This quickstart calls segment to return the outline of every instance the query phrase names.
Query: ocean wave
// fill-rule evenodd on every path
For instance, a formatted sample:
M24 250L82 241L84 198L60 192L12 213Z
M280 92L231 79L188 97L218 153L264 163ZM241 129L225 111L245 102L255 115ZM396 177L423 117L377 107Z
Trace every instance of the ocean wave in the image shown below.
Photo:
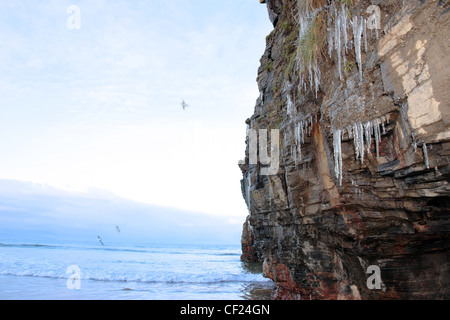
M218 253L214 255L223 256L239 256L242 254L238 253Z
M0 247L23 248L31 248L54 249L72 249L93 251L122 252L149 253L158 253L178 255L188 254L220 256L239 256L241 253L233 252L222 252L219 250L178 250L180 249L175 250L171 248L147 247L136 247L116 246L102 245L104 246L96 245L73 244L65 245L50 244L32 243L0 243Z
M0 243L0 247L10 247L29 248L66 248L66 246L51 245L41 244L20 244L4 243Z
M111 282L131 282L155 284L201 284L224 283L246 283L265 282L269 281L260 274L252 274L248 273L238 274L202 274L188 275L184 274L180 275L163 274L150 276L141 274L130 275L116 274L107 274L105 275L89 273L82 273L80 280ZM24 271L10 270L0 270L0 275L30 277L34 277L65 280L69 278L70 274L65 274L52 271L22 270Z

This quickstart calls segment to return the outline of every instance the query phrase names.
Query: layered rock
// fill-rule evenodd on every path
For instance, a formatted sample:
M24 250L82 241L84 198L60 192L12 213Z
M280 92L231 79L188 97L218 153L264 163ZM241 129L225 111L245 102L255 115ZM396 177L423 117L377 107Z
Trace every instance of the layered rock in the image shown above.
M379 1L265 0L274 29L268 36L257 79L261 91L247 129L261 135L261 129L280 130L279 167L275 174L262 175L261 171L270 165L260 159L265 152L270 155L277 144L269 139L267 150L262 150L260 140L257 145L259 161L255 162L250 134L247 139L246 159L239 165L243 173L242 190L249 212L242 238L244 260L263 262L265 275L276 283L275 299L450 299L450 174L449 35L449 4L444 1ZM381 272L379 288L370 287L371 276L368 266L377 266Z

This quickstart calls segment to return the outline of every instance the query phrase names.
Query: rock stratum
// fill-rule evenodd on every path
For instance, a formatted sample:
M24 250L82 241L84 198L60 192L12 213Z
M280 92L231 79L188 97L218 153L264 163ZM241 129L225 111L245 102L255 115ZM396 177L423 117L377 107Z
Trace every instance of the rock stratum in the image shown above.
M260 94L252 116L246 122L248 127L246 157L239 164L244 177L241 181L242 193L249 211L242 233L242 261L262 261L265 276L273 280L276 288L273 294L274 299L450 299L450 77L449 24L450 6L448 1L308 0L259 0L267 6L274 29L266 38L266 48L261 60L257 78Z

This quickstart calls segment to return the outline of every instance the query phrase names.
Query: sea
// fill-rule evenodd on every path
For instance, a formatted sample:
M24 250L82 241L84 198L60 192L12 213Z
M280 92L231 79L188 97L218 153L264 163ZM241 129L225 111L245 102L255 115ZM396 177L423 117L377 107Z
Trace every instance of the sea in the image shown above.
M263 277L260 264L240 262L240 245L178 244L101 244L94 241L83 243L64 241L26 241L14 239L0 238L0 300L31 300L264 300L269 299L273 288L271 281Z

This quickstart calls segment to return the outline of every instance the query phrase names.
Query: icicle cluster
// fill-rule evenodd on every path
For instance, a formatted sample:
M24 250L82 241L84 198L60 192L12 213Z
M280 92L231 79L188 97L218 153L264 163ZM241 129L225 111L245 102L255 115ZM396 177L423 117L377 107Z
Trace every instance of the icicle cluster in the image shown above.
M361 37L363 33L363 27L365 27L365 19L361 17L361 21L358 25L358 17L354 15L352 23L353 29L354 41L355 53L359 71L360 79L361 82L362 80L362 71L361 52Z
M321 75L320 70L318 65L318 61L312 61L311 59L308 61L303 61L300 54L297 58L297 62L299 70L304 70L307 72L300 72L299 87L306 92L308 83L310 89L315 92L316 99L319 89L320 85ZM312 10L310 8L309 0L298 0L299 16L299 44L302 42L313 22L317 15L317 14L323 9L319 8ZM303 13L300 9L302 7L302 2L305 9ZM302 52L299 49L298 52Z
M286 113L289 120L289 125L288 125L284 134L284 145L290 145L291 156L294 161L296 167L298 162L302 160L302 154L301 145L305 143L305 138L311 135L312 128L313 122L317 122L317 114L314 118L311 114L304 115L298 112L294 102L290 94L288 92L286 102ZM286 90L290 90L291 84L288 83L286 89Z
M355 158L360 160L363 164L365 152L369 153L372 142L372 136L374 137L376 152L376 156L379 157L379 144L381 141L381 135L386 133L385 128L385 123L389 125L389 117L384 116L367 122L356 122L343 129L333 129L333 142L335 165L335 174L340 186L342 183L342 162L341 143L346 129L349 140L353 139L354 142Z
M290 145L291 156L293 159L296 167L298 164L298 162L302 160L302 154L301 145L305 143L305 138L311 135L311 132L314 120L312 115L308 115L308 116L289 127L289 128L285 133L285 144L289 138L293 136L294 140Z
M340 8L337 8L333 2L329 7L329 12L327 22L327 30L328 52L331 59L333 51L336 51L338 70L340 79L342 80L342 65L346 66L346 55L348 51L354 47L357 65L359 69L360 81L362 81L362 71L361 50L362 44L364 47L364 51L367 52L367 20L363 17L354 16L350 21L348 18L346 4L341 4ZM351 26L353 30L353 43L350 41L348 32ZM334 28L332 24L334 16Z
M299 14L299 39L302 39L305 34L310 26L312 20L317 12L316 10L312 11L310 9L309 0L298 0L297 5L300 13L303 2L303 7L305 8L304 12Z
M332 58L333 51L336 51L339 79L343 80L343 73L342 69L346 67L348 51L354 48L356 59L356 63L359 70L359 77L361 83L363 74L362 69L362 57L361 59L362 46L366 53L368 49L367 34L367 21L364 17L358 16L353 16L350 20L348 16L348 10L344 2L339 5L333 2L328 6L327 29L328 55ZM304 61L299 54L297 60L297 66L300 71L299 85L300 89L306 91L308 86L317 95L320 87L321 75L318 63L311 58L309 61ZM323 8L319 8L312 10L310 8L310 0L298 0L299 14L299 44L302 42L317 15ZM351 27L354 32L349 32Z
M299 86L303 91L307 91L307 87L309 83L309 87L315 94L316 99L320 86L321 76L320 69L317 62L308 61L307 72L307 74L300 73ZM304 67L305 62L299 60L298 62L300 65L300 69L301 71Z

